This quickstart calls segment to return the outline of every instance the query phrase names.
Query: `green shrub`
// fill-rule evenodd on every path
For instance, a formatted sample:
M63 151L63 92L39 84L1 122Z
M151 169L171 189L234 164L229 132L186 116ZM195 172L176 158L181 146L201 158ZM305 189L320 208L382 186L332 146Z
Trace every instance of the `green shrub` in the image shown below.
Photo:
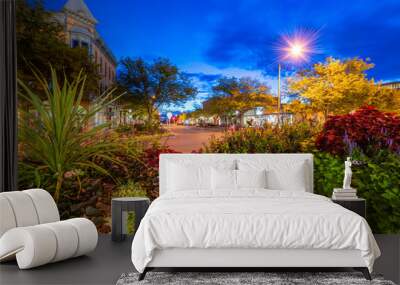
M339 188L342 186L344 174L344 163L342 159L338 157L331 155L327 153L314 153L314 193L322 195L329 197L331 197L334 188Z
M113 192L113 197L147 197L146 191L145 191L139 183L132 181L134 180L129 180L126 184L120 185L117 189L117 191ZM135 212L133 211L128 211L127 216L127 234L131 234L135 232L135 223L136 219Z
M121 185L117 187L117 191L114 191L112 195L114 197L147 197L147 193L146 192L139 183L132 181L134 180L130 180L125 184Z
M136 124L134 125L134 129L139 132L144 132L149 130L149 129L146 124L142 123L143 124Z
M161 133L165 132L164 131L160 124L157 119L157 121L153 122L152 124L138 123L134 125L134 130L139 133L152 134Z
M220 138L213 137L201 151L208 153L294 153L308 151L310 150L310 141L313 141L315 130L311 129L307 124L298 124L294 125L268 126L265 128L246 128L235 131L228 131Z
M393 152L386 151L382 151L371 158L365 157L361 159L366 163L358 167L354 167L353 174L353 185L358 191L358 195L367 200L367 219L374 233L392 233L390 234L400 233L400 155Z
M367 220L374 233L380 233L391 234L400 233L400 156L395 153L386 151L382 151L371 158L364 156L356 157L364 163L359 166L353 166L352 186L357 189L357 195L367 200ZM343 182L344 168L343 159L326 153L316 153L314 156L314 189L315 193L330 197L332 193L333 188L340 188Z
M120 134L126 134L133 133L134 131L134 126L130 125L121 125L116 128L115 129L116 132Z

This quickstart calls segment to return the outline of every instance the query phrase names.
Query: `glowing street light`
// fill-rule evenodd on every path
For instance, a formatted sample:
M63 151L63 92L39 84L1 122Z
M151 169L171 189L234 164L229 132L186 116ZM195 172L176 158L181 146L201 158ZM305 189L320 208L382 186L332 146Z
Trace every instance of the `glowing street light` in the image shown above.
M290 52L291 56L295 58L302 57L303 55L304 50L302 46L296 43L291 47Z
M286 53L286 54L283 59L288 59L290 58L294 60L307 60L307 54L311 52L306 43L296 41L294 42L288 42L288 46L287 47L283 49Z
M318 34L317 32L307 34L298 32L291 37L287 36L283 36L283 44L278 47L279 51L283 52L283 53L278 64L278 120L280 123L281 111L281 61L291 60L298 61L303 61L308 60L310 54L315 52L314 45L315 41L317 40Z
M173 115L171 112L168 112L167 114L168 122L168 126L170 123L170 121Z
M285 47L286 53L286 58L300 59L304 59L306 51L305 47L299 43L295 42L290 44L286 49ZM280 121L281 111L281 64L279 61L278 66L278 113L279 119Z

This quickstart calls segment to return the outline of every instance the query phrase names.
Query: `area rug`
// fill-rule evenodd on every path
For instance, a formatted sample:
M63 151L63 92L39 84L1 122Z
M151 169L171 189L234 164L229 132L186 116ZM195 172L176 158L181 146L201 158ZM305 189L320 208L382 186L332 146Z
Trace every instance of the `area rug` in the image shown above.
M224 272L148 272L144 280L138 282L138 273L134 273L122 274L116 285L140 285L153 284L162 285L166 284L173 285L198 284L227 285L245 285L249 284L284 285L311 284L340 285L356 285L360 284L377 285L396 285L392 281L384 280L382 276L377 275L373 275L373 281L366 280L361 273L355 272L320 272L316 273L310 272Z

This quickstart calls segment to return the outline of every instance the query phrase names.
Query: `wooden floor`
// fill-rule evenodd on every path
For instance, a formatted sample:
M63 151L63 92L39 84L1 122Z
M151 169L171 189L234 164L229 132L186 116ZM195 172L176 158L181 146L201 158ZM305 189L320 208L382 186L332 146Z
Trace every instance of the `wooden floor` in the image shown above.
M28 270L19 270L15 262L4 263L0 265L0 285L23 284L101 284L115 284L119 277L122 273L135 271L131 261L130 256L131 238L125 241L120 243L111 242L109 235L100 235L97 249L92 253L87 256L80 257ZM393 281L399 285L400 279L400 235L374 235L382 252L382 257L377 260L375 265L374 272L383 274L385 278Z

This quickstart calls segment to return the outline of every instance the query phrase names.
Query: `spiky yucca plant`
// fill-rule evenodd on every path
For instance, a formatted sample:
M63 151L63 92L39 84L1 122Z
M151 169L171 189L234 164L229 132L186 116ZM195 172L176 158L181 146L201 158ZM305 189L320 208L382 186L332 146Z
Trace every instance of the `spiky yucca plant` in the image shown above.
M22 152L20 159L21 167L34 171L37 177L38 173L50 177L50 190L53 194L55 200L58 201L60 197L64 180L69 174L83 170L94 170L103 174L109 175L108 171L95 163L97 158L115 163L120 163L114 154L119 148L118 142L107 141L102 134L108 125L102 124L92 128L88 128L97 112L101 111L118 99L114 94L114 90L104 93L91 103L89 110L85 110L81 104L85 89L86 76L81 72L73 82L68 82L65 76L62 83L58 80L56 72L53 68L51 72L52 76L51 82L47 82L42 76L34 71L35 75L45 94L35 94L26 84L19 80L19 97L27 102L28 108L20 108L19 133L19 140Z

